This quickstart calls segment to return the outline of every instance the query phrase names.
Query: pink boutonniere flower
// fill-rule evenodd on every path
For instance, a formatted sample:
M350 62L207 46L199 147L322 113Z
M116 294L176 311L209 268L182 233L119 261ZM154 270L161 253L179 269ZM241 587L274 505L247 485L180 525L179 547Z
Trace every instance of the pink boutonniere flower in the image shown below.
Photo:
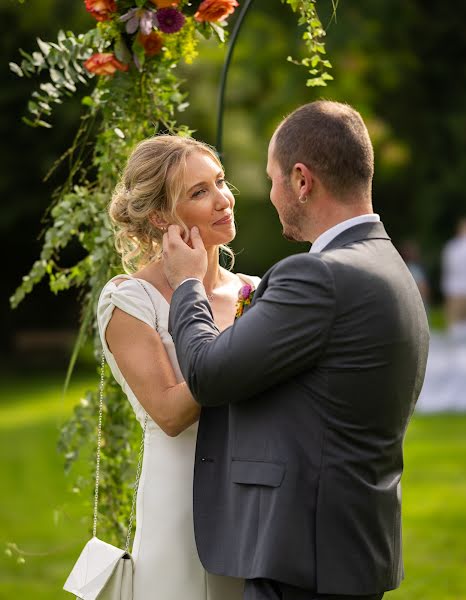
M240 289L236 306L236 312L235 319L239 318L243 313L246 306L250 305L254 295L255 291L252 285L248 284L244 284Z

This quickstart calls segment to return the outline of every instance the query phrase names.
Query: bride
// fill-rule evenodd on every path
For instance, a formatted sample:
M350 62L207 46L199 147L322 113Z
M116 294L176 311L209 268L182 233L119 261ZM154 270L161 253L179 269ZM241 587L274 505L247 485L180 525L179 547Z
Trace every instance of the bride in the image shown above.
M205 144L188 137L161 135L140 142L131 155L110 204L110 216L115 227L116 245L126 270L134 273L114 276L103 288L98 305L98 326L106 358L114 376L126 394L140 423L148 416L144 445L144 457L137 498L135 539L132 553L135 560L134 600L181 600L238 600L242 598L243 580L212 575L204 570L198 557L194 540L192 506L192 483L199 405L195 402L182 378L168 326L169 307L172 291L163 272L162 237L168 226L174 222L187 232L194 224L198 227L208 253L208 268L204 283L217 327L222 330L233 323L239 290L246 284L257 287L258 278L232 273L219 265L219 250L235 237L234 208L235 200L226 182L222 166L213 150Z

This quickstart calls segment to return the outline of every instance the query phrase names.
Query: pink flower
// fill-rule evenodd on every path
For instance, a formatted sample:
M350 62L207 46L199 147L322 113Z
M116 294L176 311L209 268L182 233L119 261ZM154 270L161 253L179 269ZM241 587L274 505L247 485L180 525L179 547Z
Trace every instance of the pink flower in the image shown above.
M166 7L168 8L161 8L156 12L156 16L158 24L158 28L165 33L174 33L180 30L183 26L185 22L185 16L178 10L174 8Z
M155 11L142 8L132 8L119 18L121 21L126 23L125 29L128 34L134 34L139 28L142 35L148 35L152 32L153 28L156 23L156 15Z

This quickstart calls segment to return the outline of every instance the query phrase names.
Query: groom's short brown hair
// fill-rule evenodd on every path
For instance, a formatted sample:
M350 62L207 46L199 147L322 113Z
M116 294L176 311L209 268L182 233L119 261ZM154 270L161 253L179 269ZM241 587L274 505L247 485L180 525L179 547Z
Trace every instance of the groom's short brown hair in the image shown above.
M347 104L322 100L301 106L284 119L274 134L274 155L284 175L289 176L295 164L301 162L314 172L328 190L339 198L360 193L370 192L374 168L373 147L366 127L362 118L358 112Z

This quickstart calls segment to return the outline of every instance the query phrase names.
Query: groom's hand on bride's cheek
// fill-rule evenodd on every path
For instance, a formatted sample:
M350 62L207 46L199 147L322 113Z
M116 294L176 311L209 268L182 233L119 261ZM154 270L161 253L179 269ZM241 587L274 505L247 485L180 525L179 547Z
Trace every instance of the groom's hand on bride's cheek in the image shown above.
M207 271L207 254L198 229L195 227L191 230L189 240L189 245L183 240L181 230L177 225L170 225L167 232L163 237L163 265L165 274L170 285L175 290L186 278L196 278L202 281Z

